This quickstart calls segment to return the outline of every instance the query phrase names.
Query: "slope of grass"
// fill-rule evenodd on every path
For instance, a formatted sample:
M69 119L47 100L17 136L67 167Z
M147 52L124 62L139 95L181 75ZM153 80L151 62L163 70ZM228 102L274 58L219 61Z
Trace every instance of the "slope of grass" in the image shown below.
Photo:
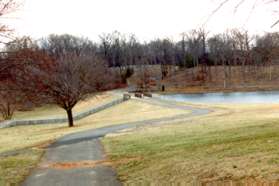
M279 105L219 105L223 110L205 117L201 117L190 121L177 123L167 126L143 128L139 130L116 136L111 135L103 139L106 149L110 158L115 164L120 179L127 184L133 184L144 183L148 184L179 183L209 182L219 180L241 180L247 178L272 181L279 180Z
M83 119L76 122L76 127L68 128L66 123L62 124L46 125L21 126L9 128L0 129L0 185L14 184L16 185L28 174L32 167L34 167L40 158L44 151L44 149L40 146L50 143L54 140L64 135L75 132L106 126L124 123L170 116L172 116L188 112L175 109L170 109L152 105L134 100L130 100L128 101Z
M181 110L164 108L159 106L155 106L145 103L134 100L131 100L110 108L98 113L92 115L76 122L76 127L72 128L67 128L67 123L59 124L39 125L21 126L9 128L0 129L0 153L5 151L18 149L42 143L42 142L54 139L69 133L106 126L119 124L138 121L142 120L153 119L163 117L173 116L178 114L187 113L186 111Z
M14 114L13 118L16 119L36 119L41 118L60 117L65 117L67 116L65 110L64 110L56 105L43 105L45 106L34 108L33 110L29 111L16 111ZM91 108L97 106L107 103L115 99L115 98L116 97L109 93L102 93L104 94L95 95L91 96L86 99L79 102L73 109L73 113L75 114L77 113Z

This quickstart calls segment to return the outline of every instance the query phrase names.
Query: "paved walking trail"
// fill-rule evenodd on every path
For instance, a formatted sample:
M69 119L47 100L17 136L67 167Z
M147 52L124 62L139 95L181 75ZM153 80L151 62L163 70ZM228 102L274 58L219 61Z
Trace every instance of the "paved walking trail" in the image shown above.
M105 164L106 157L101 144L99 138L104 137L106 134L118 132L125 129L129 129L143 126L169 124L175 120L184 119L188 119L194 116L198 116L208 114L212 110L198 108L190 106L185 106L177 104L177 103L159 99L160 98L149 98L145 99L137 99L147 103L164 107L187 110L192 112L170 117L127 123L95 129L90 130L67 135L59 139L47 149L42 161L40 164L22 184L24 186L117 186L122 184L117 180L116 173L110 166Z

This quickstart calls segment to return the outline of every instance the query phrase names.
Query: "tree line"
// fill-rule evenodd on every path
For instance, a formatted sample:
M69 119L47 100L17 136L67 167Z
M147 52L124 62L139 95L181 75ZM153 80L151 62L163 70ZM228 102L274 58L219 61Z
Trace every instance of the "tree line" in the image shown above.
M49 103L55 104L64 109L67 113L70 128L74 125L72 109L78 102L90 94L118 87L117 76L95 52L94 46L91 41L86 39L68 35L52 35L37 42L27 37L18 39L6 45L5 49L1 53L0 59L1 67L1 80L0 101L1 99L0 110L4 119L10 119L14 111L20 106L28 104L33 106Z
M45 38L34 40L29 37L19 38L5 45L0 56L0 80L1 85L0 96L1 100L0 109L4 119L10 119L17 105L55 103L66 111L69 119L69 126L73 126L72 108L81 100L90 94L101 91L125 86L127 79L133 75L135 68L141 66L142 76L138 77L144 82L146 88L149 81L148 66L159 65L161 70L159 79L163 80L170 75L171 68L187 69L192 70L192 79L199 81L209 81L215 74L211 67L222 67L224 75L224 87L226 87L233 66L241 67L243 79L250 70L276 64L279 46L279 33L267 33L262 36L252 36L246 31L234 29L220 34L213 35L202 28L181 34L181 39L175 42L169 39L158 39L143 43L138 40L135 35L125 35L116 31L108 34L101 34L99 42L95 43L89 39L66 34L58 35L53 34ZM271 71L268 77L272 78Z

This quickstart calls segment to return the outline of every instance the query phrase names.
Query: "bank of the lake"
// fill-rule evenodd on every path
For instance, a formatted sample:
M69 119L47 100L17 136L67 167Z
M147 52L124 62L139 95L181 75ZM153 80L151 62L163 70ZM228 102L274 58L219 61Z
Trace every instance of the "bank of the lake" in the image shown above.
M228 86L230 87L225 88L222 86L202 86L204 85L196 86L176 87L172 86L168 87L166 84L165 89L165 91L164 92L160 91L158 91L158 93L163 94L167 94L182 93L180 94L187 93L212 93L223 92L227 93L236 92L247 92L266 91L279 91L279 85L273 84L275 85L256 85L252 86L247 85L243 86L232 86L234 87Z

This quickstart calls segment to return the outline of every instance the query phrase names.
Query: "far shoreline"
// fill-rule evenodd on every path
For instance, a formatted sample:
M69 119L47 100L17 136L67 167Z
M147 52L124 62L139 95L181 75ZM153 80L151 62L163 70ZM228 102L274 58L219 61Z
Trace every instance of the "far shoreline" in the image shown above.
M215 87L197 86L188 86L190 87L176 88L172 87L170 88L166 87L165 91L153 91L154 93L163 95L166 94L193 94L212 93L227 93L246 92L264 92L275 91L279 91L279 86L277 87L273 86L252 86L246 87L248 86L234 87L225 88L221 87Z

